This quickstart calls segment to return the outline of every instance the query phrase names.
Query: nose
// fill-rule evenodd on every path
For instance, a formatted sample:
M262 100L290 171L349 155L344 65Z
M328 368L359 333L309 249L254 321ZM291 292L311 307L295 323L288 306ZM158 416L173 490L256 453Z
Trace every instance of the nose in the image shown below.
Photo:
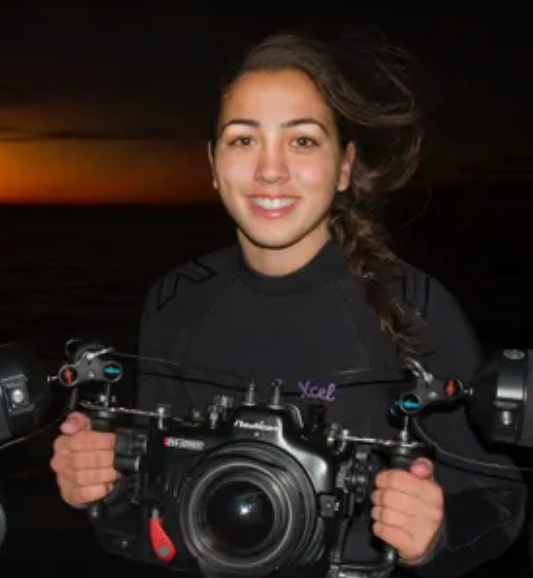
M265 143L261 148L259 152L255 174L255 179L264 184L275 184L286 181L289 175L289 171L283 149L281 145L277 143Z

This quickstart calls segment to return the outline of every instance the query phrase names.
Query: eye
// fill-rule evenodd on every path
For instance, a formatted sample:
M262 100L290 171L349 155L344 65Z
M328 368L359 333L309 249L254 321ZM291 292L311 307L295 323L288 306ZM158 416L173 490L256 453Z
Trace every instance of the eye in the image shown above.
M312 148L318 145L318 142L314 139L310 137L306 136L301 136L294 139L291 144L293 147L301 149L307 149Z
M229 146L238 147L247 147L251 145L253 140L252 137L248 136L238 136L240 137L235 137L231 138L228 142Z

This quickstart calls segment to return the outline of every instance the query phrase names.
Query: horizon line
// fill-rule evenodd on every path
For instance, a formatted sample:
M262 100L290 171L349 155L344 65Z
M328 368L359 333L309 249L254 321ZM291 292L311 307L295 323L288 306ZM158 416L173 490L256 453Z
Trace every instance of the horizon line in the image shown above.
M41 196L35 199L26 198L18 199L11 198L5 199L0 199L0 208L18 207L22 208L55 207L75 208L92 207L137 207L141 208L156 207L160 208L169 207L206 206L220 206L222 201L216 196L199 196L195 198L188 197L183 199L175 198L144 199L137 197L131 199L123 198L113 198L108 200L100 198L90 199L85 195L78 199L55 198L45 199ZM469 189L472 195L496 193L508 194L512 192L517 193L526 189L533 194L533 182L518 182L484 182L444 183L422 186L406 186L400 189L383 194L385 200L403 195L452 195L463 194Z

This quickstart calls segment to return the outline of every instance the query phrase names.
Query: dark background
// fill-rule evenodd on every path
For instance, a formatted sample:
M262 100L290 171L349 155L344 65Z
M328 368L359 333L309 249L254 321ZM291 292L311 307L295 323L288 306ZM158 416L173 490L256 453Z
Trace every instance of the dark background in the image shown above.
M339 21L351 26L376 25L416 54L420 101L428 117L428 145L423 164L409 189L392 197L385 214L399 254L439 278L458 298L479 333L487 351L509 346L533 346L533 321L530 232L533 213L533 130L531 66L532 43L527 5L515 1L474 7L432 3L350 2L255 2L237 7L224 2L177 2L126 3L66 2L12 2L0 9L0 85L8 88L0 102L0 180L7 167L2 153L14 154L28 142L45 148L58 143L83 155L85 143L108 146L110 159L125 143L144 142L147 154L161 146L204 146L212 98L219 73L229 59L251 41L280 28L310 21L324 29ZM190 196L178 178L174 192L164 191L168 206L149 206L162 193L147 186L138 206L32 206L0 205L0 342L29 339L52 371L62 362L64 341L79 335L96 337L127 351L135 351L139 318L146 290L157 275L192 256L233 240L233 230L222 210L214 205L182 205ZM100 572L126 572L131 576L165 576L165 572L134 566L106 554L95 543L83 514L62 504L48 465L55 430L44 435L0 452L0 481L9 513L9 534L0 554L0 572L6 576L93 576ZM475 571L475 576L531 576L527 550L528 524L520 540L503 558ZM35 184L35 166L29 162L18 176ZM529 452L514 452L524 466L533 461ZM79 181L64 201L75 204ZM101 190L94 189L94 199L105 203ZM46 199L49 191L35 191L36 198ZM83 182L85 194L93 183Z

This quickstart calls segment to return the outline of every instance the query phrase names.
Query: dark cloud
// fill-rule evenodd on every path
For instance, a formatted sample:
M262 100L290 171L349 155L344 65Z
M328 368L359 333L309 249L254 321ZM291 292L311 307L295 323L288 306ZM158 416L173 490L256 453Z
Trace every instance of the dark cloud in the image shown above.
M23 102L21 98L19 93L14 89L8 86L4 86L0 85L0 106L5 109L14 106L18 106Z
M87 141L137 141L141 140L176 141L183 141L181 135L167 131L163 129L132 128L131 130L121 132L77 131L70 130L28 133L18 130L13 127L0 127L0 142L41 142L67 140L78 141L82 140Z

